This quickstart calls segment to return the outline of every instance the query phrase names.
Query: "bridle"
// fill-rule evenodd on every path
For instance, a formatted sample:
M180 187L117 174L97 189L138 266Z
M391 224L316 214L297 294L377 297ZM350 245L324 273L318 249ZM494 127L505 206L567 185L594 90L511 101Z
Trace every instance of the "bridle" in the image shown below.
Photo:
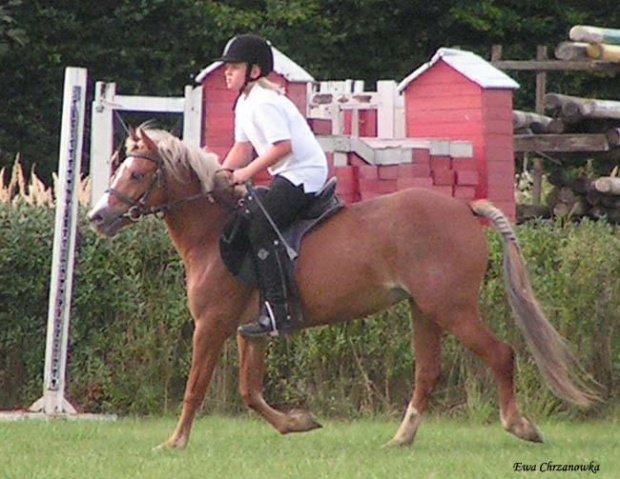
M129 206L129 210L120 216L134 222L145 216L153 215L159 218L163 217L163 214L179 204L189 202L203 198L207 198L212 202L216 202L229 209L235 209L236 205L234 198L234 193L235 183L230 183L231 192L226 198L222 195L218 194L217 188L172 201L168 200L168 184L164 162L160 157L141 153L132 153L127 155L125 159L133 157L147 160L156 164L157 168L146 190L137 198L133 198L121 192L115 188L110 187L106 192L115 197L123 203ZM161 204L155 207L148 207L147 202L149 197L154 190L156 186L163 183L165 201ZM214 173L229 172L232 170L222 168Z

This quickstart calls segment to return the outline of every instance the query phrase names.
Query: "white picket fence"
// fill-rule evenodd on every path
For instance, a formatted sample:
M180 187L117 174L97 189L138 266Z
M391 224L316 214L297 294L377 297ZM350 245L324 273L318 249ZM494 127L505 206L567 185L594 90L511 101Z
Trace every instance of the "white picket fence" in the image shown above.
M309 118L328 119L332 121L332 135L340 135L344 134L344 112L348 110L352 112L351 121L351 136L359 137L359 112L365 110L377 110L377 134L379 138L392 139L405 137L405 117L404 98L397 90L397 82L390 80L377 81L377 91L365 91L363 80L345 80L343 81L328 81L318 82L313 85L309 94L308 103Z
M185 86L184 97L165 97L116 95L116 83L97 82L92 107L91 141L90 160L92 185L91 204L95 204L108 187L110 175L110 159L113 153L114 144L113 137L113 115L115 111L133 111L183 114L183 139L192 145L200 146L202 118L202 87Z

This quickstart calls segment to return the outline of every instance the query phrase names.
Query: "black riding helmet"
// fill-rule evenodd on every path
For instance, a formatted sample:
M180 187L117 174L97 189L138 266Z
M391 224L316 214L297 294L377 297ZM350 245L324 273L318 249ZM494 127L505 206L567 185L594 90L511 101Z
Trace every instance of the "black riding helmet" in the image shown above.
M247 81L250 81L249 75L250 75L251 66L255 64L259 66L261 70L261 77L269 75L273 70L274 65L273 54L270 44L265 40L257 35L249 34L244 34L233 37L227 44L221 57L216 59L216 61L230 62L235 63L242 62L248 64Z

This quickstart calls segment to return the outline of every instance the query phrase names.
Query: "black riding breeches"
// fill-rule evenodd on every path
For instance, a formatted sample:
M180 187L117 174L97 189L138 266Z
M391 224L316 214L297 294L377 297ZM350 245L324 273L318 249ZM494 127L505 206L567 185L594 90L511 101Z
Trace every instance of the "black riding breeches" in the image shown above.
M262 204L280 230L284 229L296 219L301 210L308 206L315 197L315 193L304 193L303 185L295 186L287 179L281 176L276 176L270 185L270 189L267 194L261 197ZM273 242L278 236L266 217L258 207L254 204L248 235L254 250L261 247L271 248Z
M282 304L290 299L290 293L286 278L286 264L289 260L281 245L277 247L275 243L278 237L273 227L257 204L252 204L250 207L252 212L248 231L248 235L255 260L260 287L263 300L275 304ZM302 209L308 206L315 197L314 193L306 194L303 189L303 185L295 186L287 179L277 175L270 185L270 190L259 200L281 232L294 221Z

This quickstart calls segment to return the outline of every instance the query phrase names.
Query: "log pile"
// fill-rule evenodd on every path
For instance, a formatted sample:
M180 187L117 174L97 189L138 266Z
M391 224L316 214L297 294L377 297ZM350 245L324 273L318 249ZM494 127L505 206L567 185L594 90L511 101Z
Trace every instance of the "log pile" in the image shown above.
M544 115L519 110L513 111L513 128L515 135L515 153L525 153L534 152L559 164L569 161L596 160L597 169L601 171L619 164L620 156L620 101L605 99L587 98L555 93L544 93L544 80L541 92L537 86L537 111L542 111L544 102ZM521 222L537 217L549 218L553 216L574 219L589 217L595 219L606 218L611 223L620 224L620 178L616 177L617 168L609 177L569 179L564 170L558 170L548 177L553 187L545 205L517 205L517 220ZM598 69L615 73L620 72L620 29L614 29L577 25L570 30L570 41L560 43L555 50L557 64L538 62L538 71L554 70L579 71L594 71ZM538 182L540 192L540 174Z
M541 117L529 112L515 111L513 115L514 130L516 134L557 134L568 133L605 134L611 146L620 146L620 101L577 97L556 93L547 93L544 97L544 105L546 114ZM613 29L579 25L574 25L569 32L570 41L560 43L555 50L556 59L580 63L585 63L594 61L603 62L620 63L620 29Z
M596 219L606 218L611 224L620 224L620 178L616 177L617 169L610 176L597 178L579 177L575 179L570 179L563 170L559 170L549 175L549 180L553 187L547 198L547 205L549 209L549 213L556 217L560 217L575 220L585 217Z

